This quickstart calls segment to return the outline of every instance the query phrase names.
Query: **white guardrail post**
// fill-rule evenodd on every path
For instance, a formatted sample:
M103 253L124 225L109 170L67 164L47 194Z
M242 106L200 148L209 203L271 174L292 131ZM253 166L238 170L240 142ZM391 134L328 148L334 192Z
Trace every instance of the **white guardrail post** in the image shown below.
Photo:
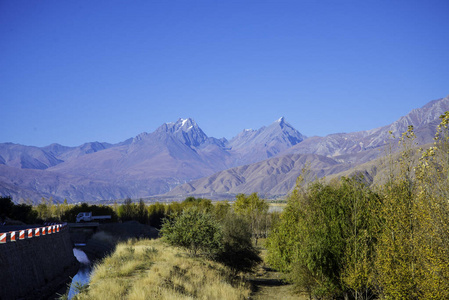
M11 242L15 242L16 240L15 236L16 232L15 231L11 231L10 234L10 240Z

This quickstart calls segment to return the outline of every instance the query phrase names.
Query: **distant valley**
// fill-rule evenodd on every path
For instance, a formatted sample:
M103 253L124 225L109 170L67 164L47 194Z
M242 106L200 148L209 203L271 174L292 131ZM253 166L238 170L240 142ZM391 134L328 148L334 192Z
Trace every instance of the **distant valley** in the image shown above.
M449 110L449 97L432 101L400 118L392 124L366 131L333 134L323 137L306 137L293 127L283 118L257 130L244 130L230 140L208 137L193 119L180 119L175 122L163 124L152 133L143 133L117 144L90 142L77 147L70 147L54 144L44 147L27 146L9 143L0 144L0 194L12 196L15 201L28 199L36 203L43 197L52 198L58 202L66 199L70 202L92 202L127 198L172 199L182 199L187 196L206 197L213 199L232 199L236 194L257 192L268 198L283 197L291 191L304 165L308 163L315 176L322 177L346 171L377 158L382 154L382 148L389 139L389 130L397 137L410 125L414 126L418 144L426 144L432 141L440 115Z

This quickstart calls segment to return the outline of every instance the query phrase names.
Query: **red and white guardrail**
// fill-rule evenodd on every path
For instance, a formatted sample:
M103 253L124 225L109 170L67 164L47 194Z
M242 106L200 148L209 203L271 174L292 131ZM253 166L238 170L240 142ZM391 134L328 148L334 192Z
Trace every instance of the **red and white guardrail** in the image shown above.
M52 234L57 233L67 228L67 223L63 223L59 224L55 224L48 226L39 227L27 229L12 231L0 233L0 245L9 242L16 242L18 236L18 240L30 239L36 237L44 236L47 234Z

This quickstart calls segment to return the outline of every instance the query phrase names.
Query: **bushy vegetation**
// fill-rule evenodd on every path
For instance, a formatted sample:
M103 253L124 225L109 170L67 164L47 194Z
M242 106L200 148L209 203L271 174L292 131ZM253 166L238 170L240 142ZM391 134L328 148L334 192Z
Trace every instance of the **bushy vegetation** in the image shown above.
M248 220L250 227L252 233L255 240L255 244L257 245L258 239L266 236L270 225L268 211L269 206L267 202L263 199L259 198L258 193L254 193L248 196L243 194L239 194L236 196L236 200L233 206L235 213L240 216Z
M139 222L142 224L148 224L160 230L164 219L172 217L181 213L185 209L192 206L199 207L203 210L212 211L214 206L210 199L189 197L181 202L173 202L166 204L156 202L148 205L141 198L136 204L130 198L126 198L123 204L120 205L114 204L114 210L121 221L127 221L134 220Z
M142 199L140 199L138 203L132 203L132 200L130 198L126 198L123 205L119 206L118 209L117 213L121 220L124 221L136 220L142 224L148 224L149 221L148 214L147 206L146 205Z
M216 260L223 263L235 272L249 272L253 270L256 265L262 261L257 250L252 243L252 234L250 226L245 218L233 213L228 213L220 222L222 233L222 250L217 254Z
M213 207L190 206L185 208L180 214L170 219L166 219L160 232L164 238L169 244L186 249L193 256L197 256L201 255L223 263L236 272L243 271L250 271L255 265L261 261L257 250L253 247L251 239L252 234L250 224L240 216L230 211L223 215L223 206L217 206L217 210L214 214L211 210Z
M14 204L10 196L0 197L0 220L4 220L7 217L11 219L20 221L26 223L33 223L37 221L38 215L36 211L34 211L32 205L22 204Z
M211 212L215 213L216 210L210 199L199 198L191 197L187 197L184 201L180 202L173 202L168 204L156 203L150 204L147 209L148 211L148 221L149 225L159 229L161 228L163 223L166 218L170 219L180 214L184 210L190 207L198 207L201 211Z
M449 299L449 189L449 137L448 132L449 112L441 117L442 121L435 140L435 145L425 151L418 149L414 143L414 135L412 127L400 137L399 142L403 151L398 155L389 154L385 160L390 168L387 176L379 186L367 186L361 177L343 178L327 183L322 179L305 185L306 172L298 180L296 188L289 197L287 206L273 227L267 242L270 264L286 273L288 279L296 285L298 289L317 299L351 298L356 299Z
M290 196L288 204L279 222L273 229L268 239L267 244L269 251L269 261L272 266L288 274L288 278L296 284L299 289L318 298L330 299L342 296L348 287L371 293L371 281L373 246L374 230L378 215L374 211L379 202L379 197L356 179L348 179L344 178L340 181L327 184L322 181L316 181L310 184L305 188L297 188Z
M89 286L83 288L81 293L77 295L72 299L192 299L247 299L250 294L250 287L240 278L235 276L230 269L220 264L202 257L192 257L173 247L169 246L160 240L131 240L126 243L119 244L114 253L95 266L93 272Z
M223 243L222 245L223 234L219 223L215 220L211 214L197 207L190 207L185 209L182 213L175 218L166 220L160 232L167 242L174 246L178 246L188 250L191 255L195 256L200 253L205 255L210 258L214 258L218 253L222 251Z

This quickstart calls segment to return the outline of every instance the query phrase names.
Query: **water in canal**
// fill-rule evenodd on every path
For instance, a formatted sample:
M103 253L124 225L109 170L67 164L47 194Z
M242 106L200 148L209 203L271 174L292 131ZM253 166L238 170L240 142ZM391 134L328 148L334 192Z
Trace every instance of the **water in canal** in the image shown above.
M74 287L78 284L77 283L83 285L89 283L91 270L92 270L92 265L86 254L81 250L79 248L75 248L73 249L74 255L80 263L80 267L78 272L73 278L70 287L68 295L68 299L72 299L75 294L77 293L77 289Z

